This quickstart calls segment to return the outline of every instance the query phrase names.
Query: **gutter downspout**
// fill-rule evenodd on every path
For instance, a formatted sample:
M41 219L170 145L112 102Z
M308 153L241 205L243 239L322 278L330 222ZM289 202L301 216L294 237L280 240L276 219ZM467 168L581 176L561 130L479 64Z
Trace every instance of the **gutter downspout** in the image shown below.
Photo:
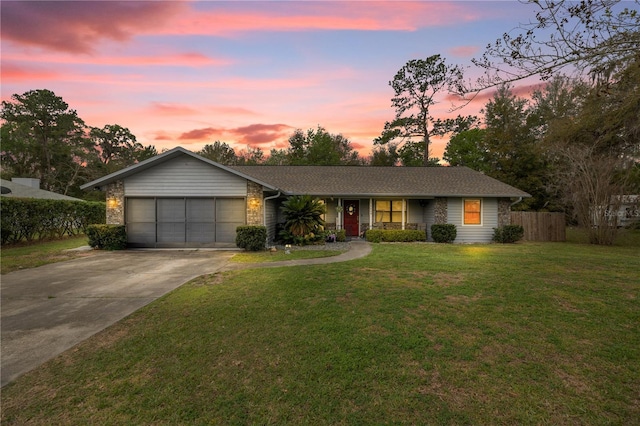
M513 205L517 204L522 201L523 197L521 195L516 201L510 204L510 209Z
M263 200L263 224L266 228L266 220L267 216L266 205L266 201L280 197L281 193L281 191L277 191L279 192L275 195L269 197L265 197ZM268 232L267 233L267 238L265 242L265 248L269 247L268 246L269 239Z

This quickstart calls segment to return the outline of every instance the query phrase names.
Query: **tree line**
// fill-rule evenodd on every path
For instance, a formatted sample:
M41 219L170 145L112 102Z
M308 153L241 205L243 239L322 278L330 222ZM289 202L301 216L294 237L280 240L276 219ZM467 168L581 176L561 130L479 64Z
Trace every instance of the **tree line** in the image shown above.
M381 134L373 142L374 147L370 157L362 158L345 136L331 133L321 126L305 131L298 129L289 137L287 149L273 149L267 154L259 148L251 147L236 152L227 142L217 141L206 145L198 154L225 165L352 165L385 166L438 166L442 160L431 156L432 137L450 136L442 161L454 166L468 166L528 192L532 197L517 205L519 209L565 211L584 227L597 229L591 235L592 242L612 243L613 235L606 212L598 206L614 206L621 194L640 194L640 14L637 9L621 7L628 4L639 6L639 0L627 3L616 0L583 0L578 2L539 0L530 0L538 9L530 22L513 29L488 46L474 64L485 71L477 81L466 81L462 66L450 64L440 55L410 60L400 69L389 83L394 93L391 103L396 115L384 125ZM117 125L89 128L62 99L49 90L33 90L2 103L2 177L21 176L39 177L45 189L71 195L80 195L80 184L158 154L153 147L139 144L129 130ZM442 96L457 99L461 106L486 90L494 91L479 115L443 119L432 115L431 109ZM544 84L524 98L513 93L514 83L532 76L542 77Z
M79 188L82 184L158 154L154 146L144 146L136 141L136 137L126 128L116 124L105 125L101 128L87 126L74 110L60 97L50 90L42 89L13 95L11 102L3 101L1 115L3 122L0 129L2 141L0 156L2 178L8 179L12 177L30 177L40 179L42 189L67 195L85 198L100 194L84 194Z

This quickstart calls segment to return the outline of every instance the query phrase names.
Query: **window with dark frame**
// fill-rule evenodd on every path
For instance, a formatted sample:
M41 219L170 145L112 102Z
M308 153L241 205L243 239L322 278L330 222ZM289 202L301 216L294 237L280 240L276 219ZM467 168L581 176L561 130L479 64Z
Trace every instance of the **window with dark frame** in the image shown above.
M402 223L402 218L403 200L375 200L375 222L394 223ZM405 211L405 218L406 216L406 209Z

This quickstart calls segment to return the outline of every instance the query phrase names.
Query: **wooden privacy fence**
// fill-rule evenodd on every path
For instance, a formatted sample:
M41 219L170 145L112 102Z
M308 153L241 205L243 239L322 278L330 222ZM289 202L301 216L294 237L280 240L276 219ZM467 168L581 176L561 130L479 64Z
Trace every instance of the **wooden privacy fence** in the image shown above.
M510 219L512 225L521 225L524 229L524 235L523 239L529 241L566 241L565 218L565 213L537 212L511 212Z

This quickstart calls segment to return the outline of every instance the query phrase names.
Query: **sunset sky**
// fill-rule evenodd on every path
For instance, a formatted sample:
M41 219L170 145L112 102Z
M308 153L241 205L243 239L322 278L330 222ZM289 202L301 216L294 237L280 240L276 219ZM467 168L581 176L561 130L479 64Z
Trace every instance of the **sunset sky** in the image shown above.
M114 123L129 128L143 145L155 145L158 151L179 145L195 151L219 139L239 150L251 146L265 150L287 147L287 139L297 128L305 130L320 125L332 133L342 133L362 155L369 155L373 139L381 133L385 122L393 119L391 79L407 61L440 53L448 62L471 67L470 58L480 56L487 44L534 16L532 7L516 1L351 2L307 1L146 1L142 2L84 1L1 1L1 98L8 101L12 94L47 88L63 98L89 126L100 127ZM438 117L449 116L452 103L444 98L431 112ZM486 100L486 95L454 114L476 114ZM441 157L446 140L434 143L432 155ZM471 79L480 72L472 67L465 74Z

